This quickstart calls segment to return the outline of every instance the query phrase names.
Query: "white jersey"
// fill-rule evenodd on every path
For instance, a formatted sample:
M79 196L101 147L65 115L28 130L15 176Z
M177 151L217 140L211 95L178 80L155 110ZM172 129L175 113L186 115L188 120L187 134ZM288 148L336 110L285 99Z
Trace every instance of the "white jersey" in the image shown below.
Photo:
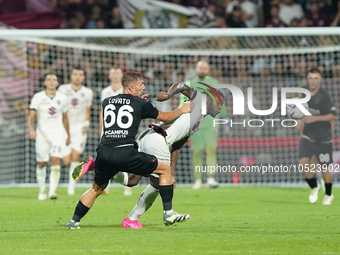
M170 146L177 141L181 140L185 137L190 136L197 132L201 125L204 115L202 115L202 102L203 94L196 90L195 90L192 95L190 100L195 104L193 111L191 113L183 114L179 117L171 122L163 123L160 126L167 132L166 141L169 146Z
M71 84L64 84L66 85L61 85L57 90L67 96L69 104L68 119L69 117L70 129L74 126L81 126L81 128L86 120L87 112L87 108L92 106L93 95L93 91L87 87L83 86L78 90L73 89Z
M67 97L61 93L57 91L56 92L55 96L51 98L47 95L45 91L42 91L35 94L32 99L30 105L30 109L35 110L37 115L37 135L43 135L47 137L55 136L58 137L65 132L65 129L63 123L62 117L63 113L68 112L68 104Z
M104 99L108 97L116 96L117 95L122 94L123 90L123 87L118 88L120 89L114 90L112 89L111 85L107 87L102 90L101 95L101 101L102 103Z

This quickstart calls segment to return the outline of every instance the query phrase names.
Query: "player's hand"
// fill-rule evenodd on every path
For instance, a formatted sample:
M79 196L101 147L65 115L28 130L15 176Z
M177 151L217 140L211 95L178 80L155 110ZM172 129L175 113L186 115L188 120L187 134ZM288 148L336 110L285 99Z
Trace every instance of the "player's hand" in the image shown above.
M187 101L183 103L180 109L181 109L183 114L188 113L190 113L194 106L194 103L189 101Z
M66 140L66 144L67 146L71 143L69 135Z
M36 138L36 132L34 130L30 130L29 133L29 139L31 140L35 140Z
M304 119L304 122L307 123L311 123L317 121L316 118L316 116L310 115L306 115Z
M141 96L143 97L141 98L145 99L149 99L150 95L151 94L146 94Z
M176 188L176 182L175 177L172 177L173 188Z
M157 96L156 101L159 101L160 102L168 100L170 97L170 96L167 92L161 91Z
M82 130L83 134L86 134L88 131L88 127L86 126L84 126Z

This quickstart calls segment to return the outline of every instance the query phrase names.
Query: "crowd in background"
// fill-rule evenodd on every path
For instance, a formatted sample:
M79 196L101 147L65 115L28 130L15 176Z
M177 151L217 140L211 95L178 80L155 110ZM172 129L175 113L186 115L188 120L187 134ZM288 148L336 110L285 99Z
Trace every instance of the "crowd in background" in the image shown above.
M317 27L340 26L340 1L336 0L235 0L164 0L164 1L189 7L195 7L201 10L205 8L215 15L216 21L219 27L224 28L261 27ZM101 29L105 28L112 29L119 29L123 28L123 24L120 10L116 0L51 0L54 6L62 11L64 16L64 21L60 27L74 29L78 28L87 29Z

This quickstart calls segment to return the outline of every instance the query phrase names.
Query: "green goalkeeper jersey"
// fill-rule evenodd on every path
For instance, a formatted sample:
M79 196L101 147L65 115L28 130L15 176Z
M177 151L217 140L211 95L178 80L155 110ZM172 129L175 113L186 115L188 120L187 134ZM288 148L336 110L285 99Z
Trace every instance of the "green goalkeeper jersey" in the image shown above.
M204 83L210 86L215 88L215 84L219 84L218 80L209 76L205 76L202 80L198 76L185 82L188 85L201 92L204 92L204 90L207 90L207 87L197 82L199 82ZM205 130L210 128L211 130L218 129L217 125L214 129L213 124L214 117L213 119L213 117L209 115L204 118L201 124L201 129L203 130L204 129ZM223 103L220 115L222 119L223 118L227 117L227 110L225 104L226 103ZM180 105L188 98L182 94L181 93L180 101Z

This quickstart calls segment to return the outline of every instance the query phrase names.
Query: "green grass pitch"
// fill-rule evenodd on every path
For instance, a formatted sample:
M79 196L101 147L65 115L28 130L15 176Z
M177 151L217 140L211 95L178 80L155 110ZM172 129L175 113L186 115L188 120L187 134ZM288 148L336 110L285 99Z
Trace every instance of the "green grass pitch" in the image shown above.
M340 191L337 187L332 190L336 198L331 206L322 206L323 191L319 191L319 200L314 204L308 203L309 188L290 188L250 186L246 187L223 187L213 190L203 189L196 191L183 187L175 188L174 209L180 213L188 213L192 216L187 222L179 223L175 226L167 227L162 223L162 204L159 196L153 206L139 221L149 229L125 229L121 227L121 222L134 206L142 187L133 188L133 197L123 197L123 188L111 188L109 196L99 196L93 207L81 222L81 230L69 230L64 227L72 216L79 197L86 189L78 188L75 196L69 197L66 193L66 188L58 188L59 199L55 201L38 201L37 196L38 188L22 188L0 189L0 254L80 254L191 254L340 254Z

